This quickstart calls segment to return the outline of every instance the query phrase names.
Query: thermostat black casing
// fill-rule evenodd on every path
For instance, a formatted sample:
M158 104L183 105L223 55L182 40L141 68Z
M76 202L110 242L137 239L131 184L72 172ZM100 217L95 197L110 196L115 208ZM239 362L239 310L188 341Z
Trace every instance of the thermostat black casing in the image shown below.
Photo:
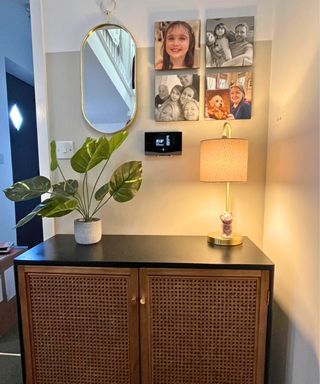
M178 155L182 155L182 132L178 131L174 131L170 132L145 132L145 155L157 155L161 156Z

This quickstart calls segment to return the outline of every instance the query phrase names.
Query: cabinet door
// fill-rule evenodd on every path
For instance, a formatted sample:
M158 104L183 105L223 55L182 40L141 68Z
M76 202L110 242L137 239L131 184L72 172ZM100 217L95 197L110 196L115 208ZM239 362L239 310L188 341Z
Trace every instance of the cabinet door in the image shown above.
M237 270L141 269L140 274L140 292L141 298L140 313L141 355L141 384L263 384L264 378L267 308L269 281L269 271Z
M136 300L138 296L138 269L109 268L18 266L18 280L24 349L25 381L30 384L139 384L139 305Z

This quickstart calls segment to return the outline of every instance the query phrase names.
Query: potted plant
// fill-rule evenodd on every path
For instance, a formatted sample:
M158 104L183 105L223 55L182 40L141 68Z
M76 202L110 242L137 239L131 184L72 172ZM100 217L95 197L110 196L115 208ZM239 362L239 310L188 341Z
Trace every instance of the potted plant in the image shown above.
M51 151L51 171L60 171L63 181L54 184L47 178L43 176L38 176L15 183L4 191L7 198L15 202L33 199L45 194L50 196L39 204L26 216L17 223L16 228L20 227L28 222L37 215L44 217L60 217L76 211L80 214L81 218L75 220L75 240L81 244L92 244L101 240L101 220L96 217L97 212L112 198L118 202L125 202L131 200L139 190L142 180L142 161L130 161L122 164L114 171L109 181L99 186L99 182L113 152L121 145L128 135L127 131L122 131L113 135L109 140L103 136L97 139L88 137L82 146L70 159L70 163L73 170L82 176L80 184L77 179L66 179L58 162L56 154L56 144L53 140L50 145ZM100 164L101 169L93 185L89 186L88 172Z

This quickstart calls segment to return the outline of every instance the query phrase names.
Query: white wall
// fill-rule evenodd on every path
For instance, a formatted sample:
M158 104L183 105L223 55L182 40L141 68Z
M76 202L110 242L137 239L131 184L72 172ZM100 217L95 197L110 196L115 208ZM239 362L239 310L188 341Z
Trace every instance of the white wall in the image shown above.
M12 184L12 172L8 109L7 99L6 76L6 59L10 59L10 72L29 82L33 82L33 72L30 21L25 6L24 1L1 0L0 5L0 155L3 155L3 164L0 163L0 191ZM0 198L0 236L0 240L5 241L16 241L16 234L13 228L15 224L15 217L14 204L7 199L1 191Z
M187 18L201 18L203 35L206 18L223 16L254 15L257 41L255 51L253 116L251 120L233 122L233 136L249 138L250 144L249 154L250 159L248 183L232 187L234 222L234 230L249 236L257 245L262 245L266 154L269 94L270 42L260 40L271 36L272 9L262 1L229 1L212 6L211 1L175 3L150 1L145 5L136 2L131 13L132 1L117 2L116 16L133 34L139 46L137 57L138 111L134 122L129 129L129 136L121 151L115 155L110 165L115 168L120 162L135 159L143 161L144 174L142 187L135 199L122 205L112 202L102 211L103 233L154 234L182 234L203 235L220 227L219 215L224 209L225 194L223 185L204 184L199 182L199 144L202 139L221 136L223 123L203 120L204 62L201 69L201 116L199 122L156 123L154 119L153 101L154 97L153 30L155 20ZM48 66L49 125L51 138L58 140L73 140L78 148L86 136L99 136L84 120L80 108L80 92L79 51L82 39L89 29L106 20L95 2L61 2L46 0L44 4L44 27ZM175 158L153 158L143 156L143 133L148 130L183 130L183 155ZM73 233L73 215L55 221L57 233ZM138 21L145 17L143 24ZM201 60L205 56L202 49ZM59 18L59 29L56 23Z
M319 382L319 332L320 328L319 315L319 117L319 1L310 0L306 3L299 0L276 0L270 91L270 109L266 195L264 234L264 251L276 264L275 285L275 306L273 346L271 373L272 383L291 384L315 384Z
M263 0L217 0L213 4L212 0L186 0L182 1L162 0L138 0L133 2L129 0L118 0L112 21L117 21L127 27L136 39L138 47L148 47L153 46L154 26L154 21L181 19L200 19L204 24L206 18L227 17L257 15L255 28L256 40L270 40L272 33L272 5L274 0L267 1ZM46 52L78 51L85 34L95 25L106 22L106 17L100 10L99 6L100 0L67 0L44 0L45 42ZM110 1L104 0L104 4L109 5Z

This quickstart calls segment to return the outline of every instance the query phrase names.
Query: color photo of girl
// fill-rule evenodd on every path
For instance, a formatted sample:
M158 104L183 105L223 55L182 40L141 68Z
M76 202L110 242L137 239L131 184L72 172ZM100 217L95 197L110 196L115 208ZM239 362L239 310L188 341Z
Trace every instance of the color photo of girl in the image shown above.
M160 70L165 70L189 68L199 68L200 60L200 20L178 21L166 22L155 22L155 69Z

